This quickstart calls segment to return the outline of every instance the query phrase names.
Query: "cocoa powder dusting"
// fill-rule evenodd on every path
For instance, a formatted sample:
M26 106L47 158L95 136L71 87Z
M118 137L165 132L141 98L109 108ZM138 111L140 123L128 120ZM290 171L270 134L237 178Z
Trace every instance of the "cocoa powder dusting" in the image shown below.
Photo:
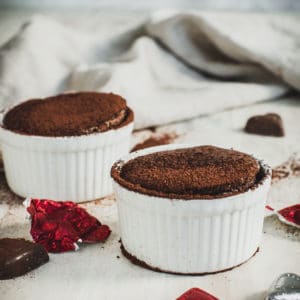
M130 190L153 196L164 197L175 199L210 199L223 197L243 192L247 190L259 182L266 176L257 160L246 154L237 151L224 149L211 146L199 146L197 147L157 152L151 154L140 156L121 165L120 162L114 165L112 169L112 177L120 184Z
M131 150L131 152L137 151L143 149L156 146L166 145L171 143L179 136L174 132L172 133L165 133L161 135L157 136L152 136L142 142L135 145Z
M121 127L133 121L133 113L126 105L126 101L120 96L110 93L84 92L63 94L43 99L35 99L24 102L16 106L6 113L3 120L3 127L18 133L30 135L47 136L75 136L97 132L101 132L120 127Z
M13 193L8 186L4 173L5 172L0 172L0 205L2 204L6 204L10 206L22 206L22 203L24 200L25 199Z

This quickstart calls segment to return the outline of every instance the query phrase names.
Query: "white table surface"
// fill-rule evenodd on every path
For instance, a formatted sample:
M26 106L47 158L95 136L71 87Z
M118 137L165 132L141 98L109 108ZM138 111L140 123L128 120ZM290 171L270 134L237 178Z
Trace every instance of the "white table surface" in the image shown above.
M275 278L284 272L294 272L300 274L300 230L281 224L273 215L265 218L264 231L260 252L247 263L231 271L209 276L187 276L169 275L146 270L132 264L120 253L119 234L116 203L112 196L102 200L96 200L82 205L102 222L110 226L113 232L105 244L83 246L76 252L61 254L50 254L50 262L45 265L22 277L10 280L0 281L0 300L69 299L109 300L120 299L149 299L163 300L174 299L191 287L197 287L207 290L221 299L236 300L256 300L263 299L267 289ZM272 101L232 110L184 122L161 127L154 133L147 130L135 133L132 138L132 145L152 135L158 135L165 132L176 132L179 136L175 142L190 142L202 144L212 144L225 147L232 147L266 159L269 164L274 167L288 160L293 153L300 153L300 96L295 95ZM22 237L30 239L29 222L20 200L10 192L5 183L4 174L0 172L0 237ZM264 137L246 134L241 130L249 116L265 112L277 112L282 116L287 135L283 138ZM268 202L276 209L300 202L300 177L292 176L272 184ZM0 10L0 43L4 41L16 31L18 27L33 12L7 11ZM102 30L108 29L112 14L96 18L99 12L77 13L77 21L75 21L71 12L65 15L51 11L51 15L65 22L77 22L84 19L87 28L97 22L103 22ZM135 15L131 13L113 17L117 29L142 19L143 15Z

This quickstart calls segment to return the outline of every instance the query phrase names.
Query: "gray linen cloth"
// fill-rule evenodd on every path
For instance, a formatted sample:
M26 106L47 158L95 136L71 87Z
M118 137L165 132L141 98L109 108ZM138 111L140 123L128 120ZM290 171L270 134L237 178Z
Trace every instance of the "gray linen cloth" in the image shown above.
M35 16L26 23L11 40L0 48L0 109L4 110L18 102L31 98L43 97L66 91L94 90L118 93L124 96L136 114L135 128L139 128L170 123L220 111L276 98L293 89L300 89L300 18L294 15L243 14L231 13L174 13L158 12L135 27L118 34L111 33L105 36L99 36L96 29L92 32L85 32L62 24L46 16Z

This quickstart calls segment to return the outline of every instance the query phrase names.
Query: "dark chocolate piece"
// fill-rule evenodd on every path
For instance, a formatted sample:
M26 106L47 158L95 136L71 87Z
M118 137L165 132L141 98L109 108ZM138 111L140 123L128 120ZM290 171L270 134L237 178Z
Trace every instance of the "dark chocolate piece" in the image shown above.
M244 130L248 133L261 135L272 136L280 137L284 136L284 132L283 123L281 118L278 114L272 113L267 113L269 114L253 116L250 118L248 120Z
M6 113L3 120L3 127L12 131L23 134L42 136L76 136L98 132L102 132L124 126L133 121L133 113L126 105L126 101L121 96L110 93L83 92L58 95L43 99L37 99L29 100L18 105L13 108Z
M148 155L140 156L127 162L120 167L116 163L112 170L112 177L123 186L134 191L149 195L178 199L202 199L217 198L232 195L236 193L244 192L255 185L263 176L260 164L256 159L249 155L237 151L219 148L212 146L199 146L197 147L157 152Z
M26 274L32 270L35 269L49 261L49 257L45 249L40 245L24 239L6 238L2 238L0 241L0 280L9 279Z

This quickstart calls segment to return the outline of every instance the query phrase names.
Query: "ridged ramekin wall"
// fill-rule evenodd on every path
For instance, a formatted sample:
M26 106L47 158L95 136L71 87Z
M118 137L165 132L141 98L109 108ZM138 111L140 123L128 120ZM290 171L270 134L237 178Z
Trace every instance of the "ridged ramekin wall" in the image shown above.
M110 169L113 162L122 156L128 153L133 122L123 127L101 133L97 133L86 135L67 137L50 137L32 136L20 134L10 131L0 127L0 134L2 151L6 177L10 188L17 194L24 197L30 197L47 198L57 200L71 200L77 202L99 198L112 193L112 187L110 175Z
M264 207L270 183L270 174L254 189L250 189L244 193L224 198L205 200L201 199L191 200L183 200L154 197L130 191L114 181L114 188L117 198L122 244L127 252L150 267L169 272L190 274L197 273L218 272L238 265L249 259L257 250L261 239L264 214ZM182 147L172 145L154 148L136 152L123 160L126 161L134 157L148 153Z

